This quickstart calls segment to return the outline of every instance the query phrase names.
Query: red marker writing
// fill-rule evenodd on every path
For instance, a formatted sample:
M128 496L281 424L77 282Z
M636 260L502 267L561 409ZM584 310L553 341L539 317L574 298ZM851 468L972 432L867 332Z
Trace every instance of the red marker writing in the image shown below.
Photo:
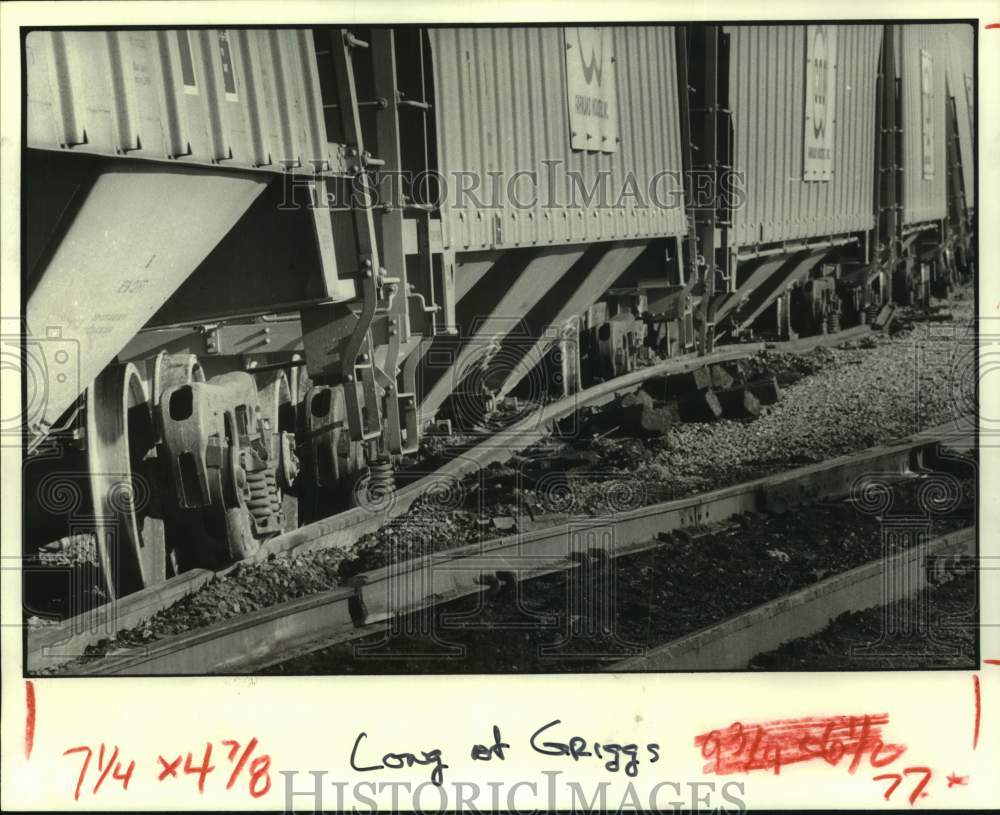
M723 774L747 772L761 769L780 774L781 767L790 764L820 759L836 767L844 757L850 757L848 773L855 773L866 755L872 767L884 767L899 758L906 750L905 745L887 744L882 737L882 727L889 722L888 713L782 720L746 725L738 721L723 729L710 731L696 737L694 743L709 762L703 766L706 773Z
M25 733L25 758L30 759L33 747L36 717L36 703L35 690L33 682L29 680L26 683L26 710Z

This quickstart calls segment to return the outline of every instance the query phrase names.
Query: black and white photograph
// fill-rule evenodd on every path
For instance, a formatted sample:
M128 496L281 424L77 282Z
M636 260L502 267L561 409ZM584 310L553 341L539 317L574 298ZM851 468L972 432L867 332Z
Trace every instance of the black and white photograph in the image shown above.
M1000 263L1000 2L701 3L648 0L463 4L457 0L119 1L0 2L0 808L5 811L594 812L977 809L1000 801L1000 614L997 473L1000 283L984 271Z
M4 420L4 444L21 447L24 667L25 676L442 674L967 669L978 668L977 22L965 20L706 23L38 28L23 31L21 317L4 321L4 366L21 364L22 411Z

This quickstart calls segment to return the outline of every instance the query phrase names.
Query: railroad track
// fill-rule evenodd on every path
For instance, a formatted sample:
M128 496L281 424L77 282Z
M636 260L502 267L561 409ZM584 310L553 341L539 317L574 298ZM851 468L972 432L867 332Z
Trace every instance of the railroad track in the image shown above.
M703 494L620 513L604 518L579 518L527 533L449 550L357 575L346 587L287 602L155 642L146 647L110 653L94 661L72 663L63 670L84 675L183 675L213 673L250 674L303 654L384 630L394 618L509 584L559 572L599 566L602 561L656 547L660 536L675 530L700 527L747 512L785 511L798 505L849 493L858 478L870 473L910 477L941 446L968 446L973 423L958 421L922 432L900 443L875 448ZM35 655L35 667L58 660L57 650ZM968 533L935 546L965 545L975 537ZM653 658L669 663L677 658L677 648ZM760 613L762 626L770 625L768 614ZM684 653L697 653L700 646L688 645ZM714 642L719 636L699 635ZM878 563L864 568L878 571Z
M428 485L461 478L494 462L503 461L545 437L547 427L585 405L597 404L652 378L683 373L702 367L746 358L764 350L764 343L750 343L727 347L707 355L678 357L640 369L544 405L504 430L499 436L486 439L474 448L449 461L429 475L397 490L382 509L354 508L267 540L252 560L261 561L273 554L292 552L301 553L336 547L346 549L363 537L405 512L426 490ZM131 628L216 578L226 576L235 566L217 572L205 569L192 569L158 584L125 596L54 625L28 631L26 664L29 671L40 670L79 655L102 640L112 638L118 631Z

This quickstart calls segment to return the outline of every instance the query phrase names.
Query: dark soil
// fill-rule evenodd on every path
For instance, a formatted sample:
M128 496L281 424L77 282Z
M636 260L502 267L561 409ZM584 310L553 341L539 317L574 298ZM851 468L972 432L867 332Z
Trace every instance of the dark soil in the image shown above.
M960 575L949 581L925 590L917 597L885 607L843 614L822 631L810 637L793 640L770 652L758 655L748 667L757 670L802 670L817 671L929 669L933 668L972 669L977 667L978 604L976 574ZM885 634L887 623L908 622L911 626L907 633Z

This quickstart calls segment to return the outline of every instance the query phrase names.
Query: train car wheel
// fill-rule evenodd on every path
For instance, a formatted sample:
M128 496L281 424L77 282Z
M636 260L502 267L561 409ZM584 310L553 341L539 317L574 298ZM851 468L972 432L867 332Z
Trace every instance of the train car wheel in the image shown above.
M86 401L87 431L87 460L93 509L96 522L97 549L109 597L119 597L165 580L167 575L164 525L159 503L155 456L156 437L148 394L137 368L129 364L108 366L88 389Z
M281 493L281 507L284 518L284 531L295 529L299 524L299 513L296 483L299 472L299 463L296 451L296 410L288 378L283 370L277 370L256 375L262 419L266 422L270 430L270 452L275 466L277 485Z

